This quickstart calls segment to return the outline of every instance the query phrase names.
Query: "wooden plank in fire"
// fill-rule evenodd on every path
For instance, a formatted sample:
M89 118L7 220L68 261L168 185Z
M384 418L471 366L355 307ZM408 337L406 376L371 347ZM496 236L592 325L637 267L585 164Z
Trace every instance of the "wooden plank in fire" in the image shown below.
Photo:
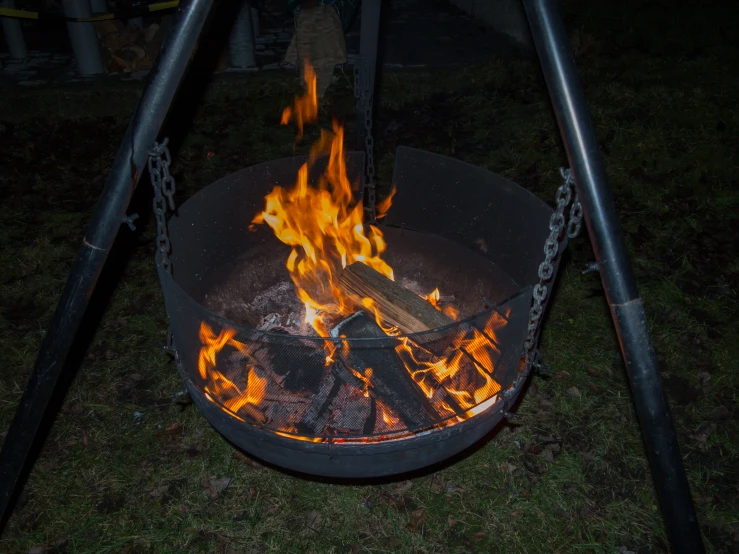
M370 298L378 310L381 318L388 323L397 327L404 333L415 333L437 328L454 323L451 319L433 306L429 302L368 266L360 262L356 262L346 267L341 273L338 285L342 292L356 302L358 307L366 309L362 302L363 298Z

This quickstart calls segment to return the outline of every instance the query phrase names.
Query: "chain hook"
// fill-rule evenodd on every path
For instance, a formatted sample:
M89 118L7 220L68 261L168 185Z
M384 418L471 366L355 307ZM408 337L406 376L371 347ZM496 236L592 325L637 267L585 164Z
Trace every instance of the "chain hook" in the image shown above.
M172 270L169 255L171 244L168 234L166 218L167 208L174 211L175 207L173 196L175 192L175 181L170 172L171 156L167 146L169 138L165 138L161 143L155 142L153 147L149 154L148 166L151 182L154 190L153 207L157 223L157 250L156 261L166 271L171 274Z
M554 261L560 253L560 243L564 234L569 238L574 238L579 233L582 217L582 210L577 193L574 189L574 179L570 168L560 168L560 174L564 182L558 188L555 196L556 208L550 219L549 225L550 233L544 244L543 250L545 256L538 269L539 282L534 286L527 330L527 334L524 344L524 354L530 362L539 356L531 357L539 333L543 311L543 304L548 294L547 282L554 277ZM564 214L566 207L572 202L568 222Z

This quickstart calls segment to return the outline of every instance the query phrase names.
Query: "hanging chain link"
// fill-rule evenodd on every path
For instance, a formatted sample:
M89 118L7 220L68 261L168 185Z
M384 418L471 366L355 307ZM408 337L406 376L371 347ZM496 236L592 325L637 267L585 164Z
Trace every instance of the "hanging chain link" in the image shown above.
M370 86L369 69L361 60L354 66L354 92L358 107L364 110L365 140L365 185L367 192L365 211L368 222L372 224L376 223L376 189L374 179L375 171L373 151L374 143L372 132L373 120L372 122L373 94Z
M567 230L568 238L575 238L580 233L583 215L582 207L577 194L575 194L574 200L570 210L569 220ZM571 171L569 177L571 180Z
M551 280L554 274L554 267L553 263L559 252L560 238L565 228L567 237L575 238L580 231L582 218L582 209L577 195L574 189L574 183L571 170L561 168L560 173L564 181L557 190L555 198L556 202L555 212L551 216L549 225L550 233L544 244L544 251L545 257L539 266L538 273L540 281L533 287L533 302L530 311L527 335L524 345L524 354L528 357L534 346L539 329L543 312L543 304L547 297L548 293L547 281ZM570 210L570 220L566 222L564 213L565 209L571 202L574 193L574 201Z
M172 272L171 263L169 259L170 243L166 221L166 214L168 205L170 210L174 211L175 207L173 196L175 192L175 181L170 172L171 156L167 146L169 138L165 138L161 143L155 142L153 149L149 152L148 164L149 172L154 192L153 206L157 223L157 249L156 262L161 265L164 270L171 274Z

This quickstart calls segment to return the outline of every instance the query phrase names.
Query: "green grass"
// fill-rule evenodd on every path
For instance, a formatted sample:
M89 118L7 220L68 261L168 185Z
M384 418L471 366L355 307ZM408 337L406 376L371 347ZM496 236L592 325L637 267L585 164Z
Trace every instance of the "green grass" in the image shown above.
M153 261L155 223L149 217L134 234L124 228L93 303L92 313L68 370L69 388L25 489L28 494L10 520L0 543L3 552L27 552L35 544L70 552L548 552L666 552L667 541L611 320L597 276L579 273L593 255L586 237L574 241L567 253L541 344L551 375L535 377L518 410L521 417L472 454L441 470L405 481L343 486L298 478L234 458L232 447L213 430L196 408L172 401L181 386L175 367L161 352L167 322ZM670 5L669 19L656 2L640 11L629 2L600 7L566 2L567 20L594 122L649 320L708 552L735 552L739 546L737 385L739 379L737 318L737 154L739 115L733 106L738 95L735 37L736 10L693 13L689 7ZM2 108L0 262L0 430L9 425L93 207L127 123L127 116L95 107L55 110L59 92L36 93L11 114ZM442 71L387 71L384 76L376 149L380 186L389 187L395 147L405 144L460 158L511 178L545 199L552 199L565 158L537 65L526 62L491 62L485 66ZM294 154L294 130L277 125L281 108L290 101L294 83L288 76L271 74L215 82L192 118L181 114L168 123L173 137L182 140L174 161L179 203L221 176L246 166ZM353 126L353 97L342 79L329 93L323 124L333 112ZM144 182L133 203L141 210L151 200ZM225 477L233 480L217 495L212 488ZM318 134L313 128L299 152Z

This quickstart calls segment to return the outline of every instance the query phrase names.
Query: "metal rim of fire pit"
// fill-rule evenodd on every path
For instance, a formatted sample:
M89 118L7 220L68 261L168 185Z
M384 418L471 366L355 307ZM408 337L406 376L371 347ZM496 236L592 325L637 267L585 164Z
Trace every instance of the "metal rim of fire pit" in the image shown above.
M508 414L508 410L516 403L528 378L532 365L527 363L519 374L514 384L499 397L490 407L462 423L415 434L412 439L392 439L373 442L343 441L308 442L262 430L252 425L246 425L228 411L209 401L194 384L178 360L177 364L178 370L194 402L214 428L234 445L277 467L311 475L335 478L372 478L400 474L437 464L469 448L491 432Z

